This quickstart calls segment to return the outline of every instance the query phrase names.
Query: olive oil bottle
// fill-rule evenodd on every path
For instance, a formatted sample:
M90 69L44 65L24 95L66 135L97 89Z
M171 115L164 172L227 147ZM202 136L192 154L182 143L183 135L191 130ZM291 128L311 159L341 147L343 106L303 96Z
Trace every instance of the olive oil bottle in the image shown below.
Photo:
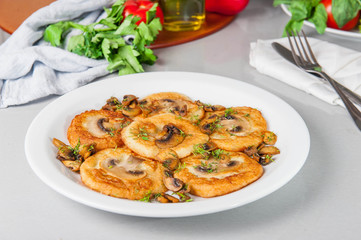
M160 3L163 10L164 16L164 28L169 31L192 31L200 29L200 28L203 23L205 19L205 0L160 0Z

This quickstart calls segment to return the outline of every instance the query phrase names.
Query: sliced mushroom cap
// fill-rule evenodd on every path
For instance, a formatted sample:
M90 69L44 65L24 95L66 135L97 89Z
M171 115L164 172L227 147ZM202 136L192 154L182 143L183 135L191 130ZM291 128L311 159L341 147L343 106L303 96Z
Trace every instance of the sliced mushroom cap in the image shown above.
M124 117L120 118L109 118L105 116L102 114L98 114L87 117L83 123L83 127L92 135L99 138L103 137L108 134L113 134L117 133L118 130L123 128L124 127L124 123L127 122L128 118Z
M205 174L207 175L221 172L225 171L230 170L235 167L237 167L240 163L238 160L229 158L227 159L217 161L211 160L202 161L201 164L194 167L195 170L202 175Z
M167 112L171 112L181 116L183 116L187 115L188 106L187 105L185 101L181 100L166 99L162 99L157 102L158 107L158 110L162 110L163 109L167 111Z
M225 131L229 132L232 135L241 136L245 133L248 132L251 127L248 121L247 121L242 118L236 118L236 117L232 115L228 115L228 116L221 119L220 122L220 126L221 124L223 128L224 126Z
M115 111L119 109L121 105L120 101L115 97L113 97L109 98L106 102L106 104L101 108L104 110Z
M249 156L251 156L258 153L258 151L257 147L252 145L252 146L247 147L244 151L244 153L248 155Z
M183 117L187 114L187 105L184 105L179 108L175 108L174 111L175 113Z
M213 105L202 103L202 102L198 100L194 102L196 103L195 104L203 108L205 110L203 111L210 112L219 111L227 109L224 106L220 105Z
M78 153L74 151L74 149L68 145L67 145L61 141L55 138L53 140L53 144L58 148L58 152L56 158L62 162L65 166L75 172L79 171L83 160L90 156L93 153L90 151L85 151L85 149L88 149L88 145L80 145L79 148Z
M272 158L272 156L268 155L266 155L259 158L259 164L262 164L260 165L265 166L269 164L274 161Z
M161 203L170 203L171 202L168 198L163 195L165 194L161 194L157 196L156 196L155 200Z
M133 117L137 116L142 113L142 109L137 105L132 108L130 107L123 107L121 111L122 111L123 114L129 117Z
M82 156L84 160L88 158L90 156L95 153L95 147L94 149L95 144L94 142L94 144L84 145L80 145L79 150L79 155L81 155Z
M62 161L66 160L70 160L72 161L77 160L78 156L74 154L74 153L71 147L66 145L61 147L58 150L57 156L56 158Z
M265 146L263 147L257 152L261 155L275 155L280 153L280 151L277 147L273 146Z
M138 103L137 99L139 99L136 96L132 95L125 95L123 98L122 102L122 106L123 106L121 110L123 114L129 117L134 117L142 113L142 110Z
M105 121L106 122L109 122L109 119L107 118L99 118L97 122L98 127L103 131L108 133L112 131L108 128L104 126Z
M216 122L219 121L215 118L207 118L209 119L205 119L201 122L200 127L201 132L209 135L213 133L213 132L216 128Z
M227 109L223 106L219 105L204 105L204 111L209 112L219 111Z
M58 139L57 138L53 138L52 142L55 147L59 149L62 147L66 146L66 144Z
M110 158L103 160L100 166L103 170L112 174L121 179L134 180L140 179L146 176L146 173L144 169L140 166L141 164L144 160L132 155L131 155L126 159L116 159Z
M216 149L217 148L216 144L210 141L208 142L201 145L201 146L204 150L208 151L212 151Z
M74 161L72 160L65 160L61 162L68 168L75 172L79 171L80 169L81 164L82 162L78 160Z
M164 198L165 196L170 202L174 203L178 203L179 201L179 199L168 194L164 194Z
M195 167L195 170L199 171L197 172L206 173L211 173L216 171L217 169L210 165L199 165Z
M163 178L163 182L167 189L168 189L172 191L176 192L182 189L184 185L184 184L180 179L166 176Z
M178 129L175 125L171 124L168 124L164 126L162 131L160 134L160 138L157 139L156 138L155 143L157 147L162 149L171 148L176 146L183 142L185 136L180 129Z
M277 139L277 135L270 131L265 131L263 137L263 142L269 145L274 145L276 143Z
M123 107L124 106L128 106L135 103L136 104L138 103L137 99L138 99L136 96L132 95L124 95L122 102Z

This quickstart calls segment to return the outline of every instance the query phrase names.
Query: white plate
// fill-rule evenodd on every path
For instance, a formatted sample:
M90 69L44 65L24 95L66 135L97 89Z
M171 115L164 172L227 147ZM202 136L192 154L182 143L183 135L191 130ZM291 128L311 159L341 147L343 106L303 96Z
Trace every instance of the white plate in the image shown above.
M92 207L120 214L150 217L176 217L198 215L217 212L237 207L252 202L265 196L280 188L293 178L303 165L307 157L310 145L309 132L304 122L297 112L281 99L261 89L243 82L223 77L205 74L180 72L153 72L116 77L93 83L68 93L46 106L35 118L29 128L25 140L25 150L28 161L35 173L48 185L60 193L74 200ZM65 168L56 158L56 150L52 143L52 138L55 137L66 142L66 131L73 117L86 110L101 108L109 97L114 96L120 98L126 94L134 94L141 98L149 94L162 91L176 91L187 95L196 100L212 104L220 104L227 107L236 106L249 106L259 109L263 114L269 125L269 129L275 132L278 136L277 147L281 150L281 154L276 157L276 161L265 167L265 173L258 181L238 191L224 196L206 199L198 198L191 202L172 204L148 203L115 198L103 195L89 189L82 184L78 175Z
M327 33L333 34L340 37L346 38L350 38L354 39L361 40L361 33L356 29L349 31L340 30L327 27L325 31ZM291 12L290 12L285 4L281 4L281 7L284 12L289 16L292 16ZM315 29L315 25L314 24L310 22L305 20L304 23L305 26L311 27Z

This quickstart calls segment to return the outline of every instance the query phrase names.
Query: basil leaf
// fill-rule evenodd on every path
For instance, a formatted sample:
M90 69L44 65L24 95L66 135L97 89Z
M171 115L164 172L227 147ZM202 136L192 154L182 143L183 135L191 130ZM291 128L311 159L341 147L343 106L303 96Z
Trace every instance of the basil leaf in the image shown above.
M359 0L333 0L332 3L332 14L337 24L340 28L342 27L348 22L352 19L356 17L358 13L361 8L361 1Z
M288 10L292 13L291 20L296 21L301 21L307 18L309 14L309 11L310 5L308 2L298 1L293 1L290 6Z
M323 4L318 4L315 9L314 12L313 16L310 18L309 19L310 22L314 23L316 29L319 34L323 34L324 33L327 26L327 12Z
M291 33L294 32L299 32L302 28L303 24L303 20L301 21L294 21L290 20L285 27L284 31L282 36L285 37L287 36L287 32Z

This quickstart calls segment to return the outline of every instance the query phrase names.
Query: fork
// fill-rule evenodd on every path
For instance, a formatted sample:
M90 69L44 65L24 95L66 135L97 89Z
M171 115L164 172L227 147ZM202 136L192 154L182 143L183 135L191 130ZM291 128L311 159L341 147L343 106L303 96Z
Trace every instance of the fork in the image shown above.
M315 57L305 34L301 29L302 35L302 39L298 32L294 33L293 31L290 33L286 31L290 45L292 54L295 61L298 67L307 72L316 74L328 81L340 97L344 104L345 104L346 108L353 119L360 131L361 129L361 113L355 105L349 100L341 89L337 86L336 81L327 74L322 70L322 66L318 63ZM292 42L291 37L293 39L294 45ZM303 43L304 40L305 46Z

